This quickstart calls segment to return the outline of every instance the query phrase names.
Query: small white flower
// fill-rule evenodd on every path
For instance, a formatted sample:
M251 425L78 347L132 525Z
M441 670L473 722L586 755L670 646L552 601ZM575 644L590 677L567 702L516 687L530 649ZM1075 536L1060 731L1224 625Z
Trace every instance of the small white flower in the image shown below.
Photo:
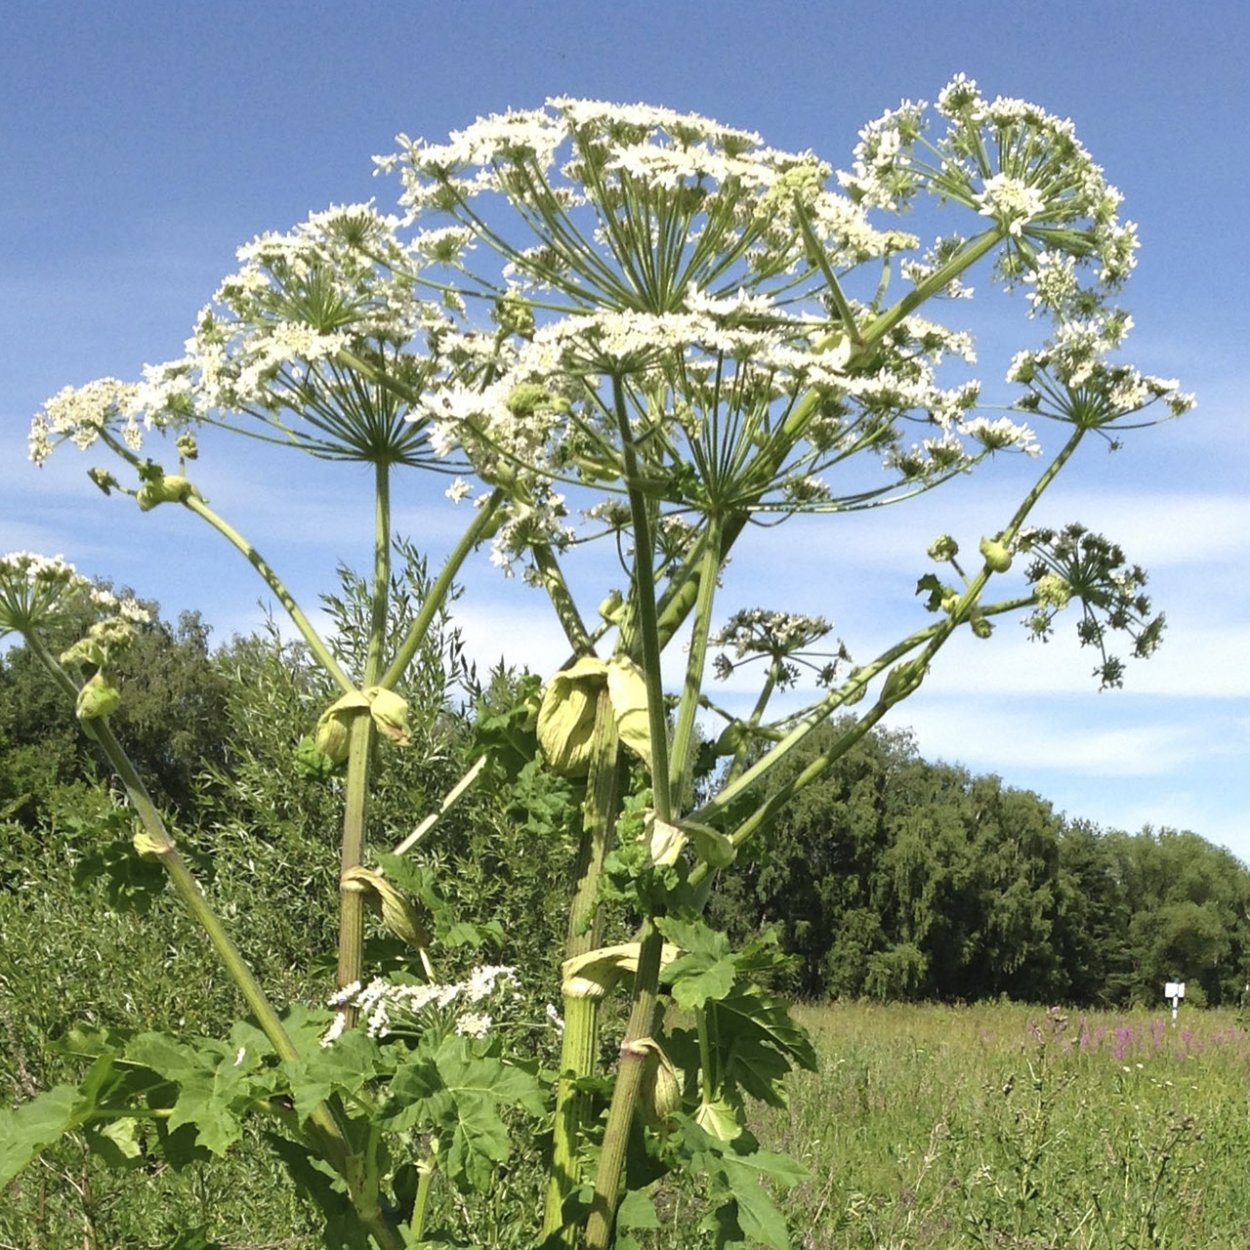
M463 1014L458 1018L455 1026L457 1034L478 1039L484 1038L489 1032L493 1023L492 1017L488 1014L475 1012L468 1012Z
M974 197L981 215L993 218L1005 225L1012 236L1018 237L1022 234L1024 226L1046 208L1046 200L1042 193L1019 178L1000 173L986 179L982 192Z
M341 1036L345 1029L347 1019L346 1014L340 1011L336 1015L334 1020L320 1040L321 1048L328 1048Z
M358 979L343 987L330 996L327 1002L329 1006L338 1007L349 1003L361 993L362 983Z

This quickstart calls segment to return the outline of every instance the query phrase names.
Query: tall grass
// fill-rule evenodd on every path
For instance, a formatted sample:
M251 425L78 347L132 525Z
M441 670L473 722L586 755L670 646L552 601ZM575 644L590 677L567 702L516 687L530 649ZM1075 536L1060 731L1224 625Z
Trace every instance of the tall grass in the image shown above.
M800 1157L811 1177L785 1198L798 1249L813 1250L1142 1250L1150 1247L1244 1250L1250 1243L1250 1035L1234 1012L1182 1009L1175 1029L1166 1010L1128 1014L1056 1012L1005 1004L965 1007L838 1004L797 1010L816 1040L820 1068L792 1078L788 1111L757 1110L762 1144ZM0 1201L0 1250L104 1250L113 1245L185 1250L211 1245L233 1250L310 1250L323 1243L300 1225L283 1184L257 1172L255 1154L191 1169L187 1193L149 1192L93 1173L91 1196L76 1192L88 1175L69 1153L52 1158ZM690 1250L705 1244L697 1228L702 1211L694 1195L673 1191L660 1196L664 1225L649 1242L662 1250ZM478 1245L516 1245L518 1230L485 1214ZM218 1242L198 1235L198 1222L217 1231Z
M1232 1012L1182 1010L1175 1028L1167 1012L1127 1014L1067 1013L1002 1004L963 1008L840 1004L799 1010L817 1042L821 1070L794 1079L789 1112L771 1115L763 1132L768 1142L803 1159L812 1176L789 1200L797 1244L808 1250L926 1250L941 1247L1045 1248L1244 1247L1250 1245L1250 1035Z

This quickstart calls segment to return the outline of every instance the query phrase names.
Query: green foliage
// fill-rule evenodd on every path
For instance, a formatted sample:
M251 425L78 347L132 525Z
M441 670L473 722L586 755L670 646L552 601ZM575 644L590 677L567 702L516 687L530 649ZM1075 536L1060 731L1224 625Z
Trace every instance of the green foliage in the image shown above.
M1230 854L1192 833L1102 834L1079 822L1065 822L1039 797L950 766L922 761L904 736L870 734L784 808L768 831L727 871L709 913L738 939L768 927L799 961L786 985L798 995L971 1001L1003 995L1026 1001L1120 1004L1158 1001L1165 980L1189 978L1212 1003L1236 1002L1250 967L1249 871ZM837 735L836 725L793 756L776 780L781 788Z
M196 805L198 774L221 763L225 744L222 729L228 685L226 676L209 662L209 628L195 612L184 612L176 625L157 620L141 629L110 671L124 698L111 722L158 801L189 817ZM58 786L75 784L83 775L100 776L103 757L79 731L73 712L47 672L26 646L17 646L0 658L0 814L32 827L41 815L40 801ZM90 618L85 611L67 614L50 633L47 644L55 652L83 634Z

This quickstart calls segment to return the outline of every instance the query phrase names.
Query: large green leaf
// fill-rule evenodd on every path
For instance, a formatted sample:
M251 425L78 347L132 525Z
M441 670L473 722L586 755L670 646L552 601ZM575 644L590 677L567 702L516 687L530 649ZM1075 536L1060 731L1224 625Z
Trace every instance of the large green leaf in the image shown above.
M185 1124L195 1125L197 1144L219 1156L242 1135L241 1114L254 1095L252 1076L259 1058L223 1042L208 1040L198 1045L180 1042L163 1034L145 1033L133 1038L126 1048L126 1058L150 1068L175 1085L179 1091L166 1125L172 1133Z
M493 1056L476 1054L469 1039L450 1035L432 1052L419 1050L399 1069L390 1084L383 1120L392 1129L416 1128L438 1133L443 1145L443 1169L455 1185L482 1191L489 1189L496 1177L497 1165L507 1160L511 1149L508 1129L499 1114L500 1106L519 1106L537 1117L546 1110L538 1081L530 1074Z
M379 1073L380 1051L378 1043L360 1028L345 1032L329 1046L302 1047L300 1060L282 1063L282 1070L288 1076L297 1114L304 1120L335 1091L354 1095Z
M24 1169L39 1152L59 1139L65 1132L76 1124L75 1112L82 1101L78 1089L69 1085L59 1085L14 1109L0 1109L0 1190Z
M805 1179L806 1171L786 1156L754 1149L754 1141L746 1134L731 1142L722 1141L709 1134L693 1120L683 1116L680 1135L680 1147L692 1172L706 1177L714 1209L705 1226L715 1231L717 1247L737 1246L747 1242L761 1244L775 1250L789 1250L790 1241L784 1217L760 1179L765 1176L786 1187Z
M702 1008L708 1001L724 998L732 989L737 975L736 961L726 936L697 921L683 921L667 918L656 923L666 938L686 953L665 968L663 977L675 1002L687 1008Z
M783 1079L792 1068L815 1069L817 1062L816 1054L806 1034L790 1017L788 1005L761 987L747 985L710 1006L715 1015L715 1030L722 1052L721 1070L727 1092L739 1090L779 1108L787 1104Z

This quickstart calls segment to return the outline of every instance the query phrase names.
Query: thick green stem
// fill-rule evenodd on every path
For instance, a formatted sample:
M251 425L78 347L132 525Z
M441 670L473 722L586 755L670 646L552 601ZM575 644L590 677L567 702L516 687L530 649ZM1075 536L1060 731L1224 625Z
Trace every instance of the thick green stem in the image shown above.
M745 820L733 830L729 837L734 846L738 847L779 811L802 789L821 777L830 766L860 740L883 718L890 705L879 701L848 730L840 736L830 749L809 763L798 776L774 793ZM707 863L699 863L690 873L690 883L696 887L709 872Z
M367 647L363 685L367 687L377 683L382 672L387 629L390 586L391 539L390 534L390 488L389 465L380 461L375 466L375 512L374 567L370 615L370 631Z
M363 863L367 842L370 763L375 735L373 720L367 711L358 711L351 722L341 849L340 902L337 979L340 988L362 980L365 897L357 883L347 880L347 872ZM367 688L377 683L381 672L386 635L390 585L389 467L384 464L375 465L375 523L374 568L370 609L370 626L362 684ZM344 1009L349 1025L356 1023L356 1008Z
M415 1195L413 1212L409 1225L409 1230L406 1244L412 1246L419 1245L423 1239L424 1229L432 1183L437 1167L433 1158L419 1160L416 1166L418 1178L417 1190Z
M678 712L670 763L670 790L680 804L688 787L695 723L703 681L717 580L720 570L720 525L718 516L713 514L708 517L704 559L699 576L699 587L691 633L686 674Z
M651 771L656 815L663 822L672 822L672 810L666 722L661 669L661 644L658 626L654 562L654 547L647 501L639 483L638 467L623 389L619 378L613 378L614 404L622 443L625 477L635 541L633 588L634 602L642 645L642 666L648 690L648 712L652 757Z
M338 944L337 983L340 988L362 980L365 907L365 893L358 884L347 879L347 872L363 863L367 837L369 762L375 738L373 721L368 712L363 710L356 713L351 723L341 847L340 900L340 922ZM356 1008L349 1007L344 1010L350 1027L357 1019Z
M253 545L195 494L182 501L184 506L205 520L243 554L273 592L285 609L311 652L334 682L346 693L356 689L349 677L345 674L322 639L318 635L295 599L275 572Z
M738 798L761 781L788 754L799 747L805 739L841 708L857 701L870 682L892 664L936 636L946 628L948 622L942 621L929 625L888 649L869 664L860 667L848 681L813 707L778 744L761 759L739 774L692 814L691 821L705 823L713 821Z
M585 1250L606 1250L610 1243L629 1134L641 1080L648 1056L637 1043L652 1036L657 1011L663 940L653 918L648 917L643 924L640 935L640 947L631 1012L621 1047L621 1058L613 1090L586 1231Z
M546 591L566 636L576 656L594 655L594 642L578 610L558 562L548 543L533 544L531 549L542 585Z
M559 1244L572 1248L576 1241L576 1228L563 1226L563 1208L568 1198L581 1182L579 1165L582 1137L591 1116L592 1100L586 1092L575 1088L577 1080L593 1073L598 1046L599 999L564 995L564 1022L554 1124L553 1157L547 1186L542 1234L543 1241L561 1229ZM596 949L602 942L602 918L598 898L599 882L617 811L621 772L615 714L606 688L598 695L590 771L583 806L583 828L575 874L576 884L570 915L564 956L569 959Z

